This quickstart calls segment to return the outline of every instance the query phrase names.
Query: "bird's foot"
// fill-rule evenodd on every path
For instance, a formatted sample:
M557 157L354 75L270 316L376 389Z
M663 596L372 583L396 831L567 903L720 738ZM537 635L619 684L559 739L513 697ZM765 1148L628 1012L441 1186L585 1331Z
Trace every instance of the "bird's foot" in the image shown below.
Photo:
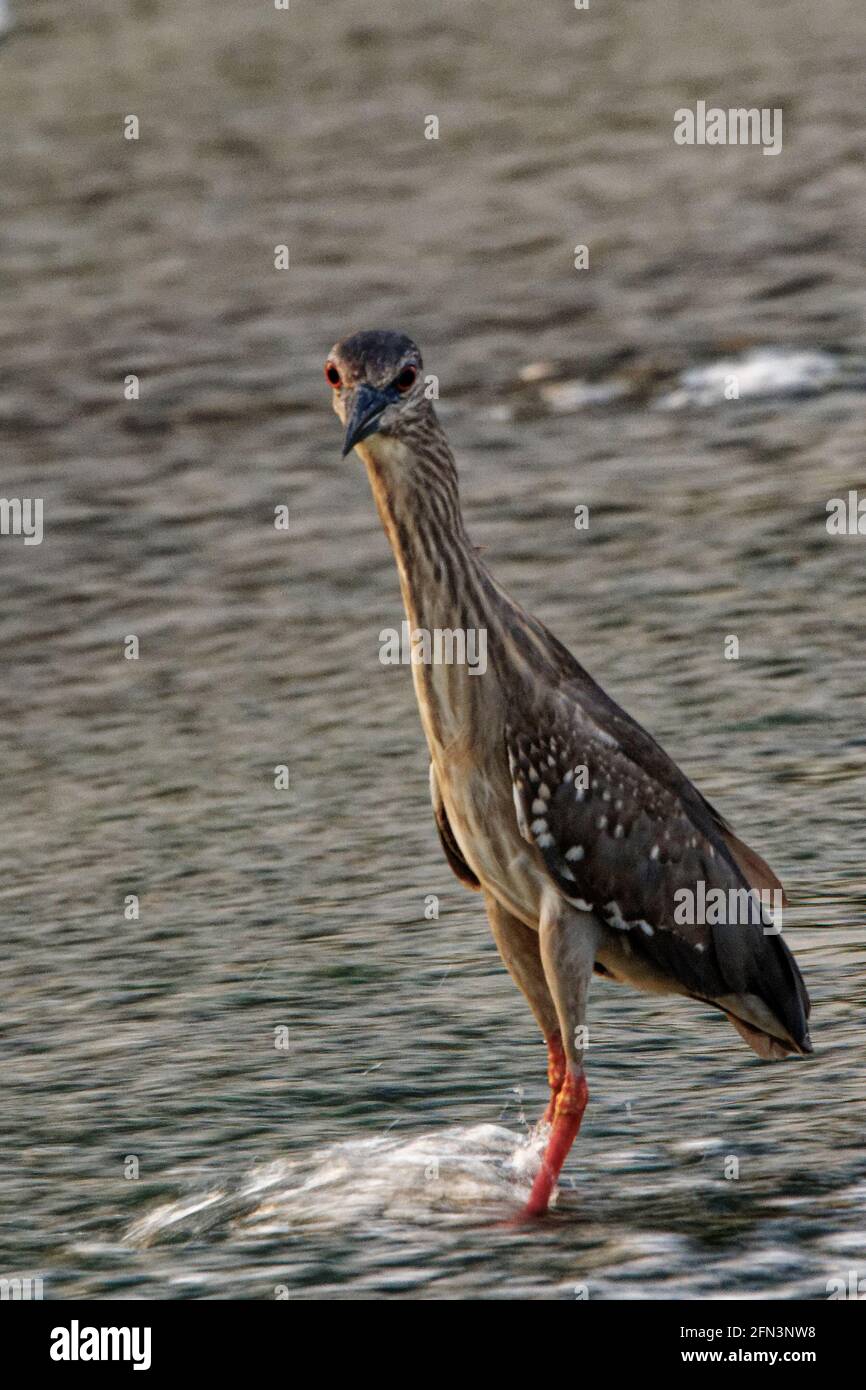
M588 1088L583 1070L576 1074L567 1068L565 1077L555 1103L552 1130L543 1156L541 1168L536 1176L529 1199L521 1215L522 1219L534 1218L544 1214L547 1210L561 1170L579 1128L588 1098Z

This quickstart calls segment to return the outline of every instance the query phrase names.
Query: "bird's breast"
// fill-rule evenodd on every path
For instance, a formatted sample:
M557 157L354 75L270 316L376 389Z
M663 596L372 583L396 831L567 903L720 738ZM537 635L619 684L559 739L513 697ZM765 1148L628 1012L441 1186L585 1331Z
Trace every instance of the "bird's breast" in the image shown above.
M504 907L533 928L537 927L542 894L545 888L545 874L532 847L522 838L518 828L506 758L478 761L476 752L463 740L433 755L437 778L452 831L463 856L481 883Z

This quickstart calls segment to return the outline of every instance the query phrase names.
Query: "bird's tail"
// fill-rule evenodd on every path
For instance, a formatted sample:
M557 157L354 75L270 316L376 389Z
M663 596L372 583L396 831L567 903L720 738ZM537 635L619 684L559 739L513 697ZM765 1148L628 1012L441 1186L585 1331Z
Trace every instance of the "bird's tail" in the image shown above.
M778 934L765 935L759 927L749 933L750 950L746 952L746 960L740 959L740 989L717 1001L741 1036L758 1055L767 1060L780 1058L792 1053L807 1055L813 1051L808 1026L811 1004L801 972L788 946Z

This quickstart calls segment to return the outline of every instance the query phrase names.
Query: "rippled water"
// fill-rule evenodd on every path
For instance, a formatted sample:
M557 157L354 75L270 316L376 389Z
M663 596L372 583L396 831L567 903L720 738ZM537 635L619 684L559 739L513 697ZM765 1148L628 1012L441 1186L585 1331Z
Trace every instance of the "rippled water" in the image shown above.
M43 545L0 538L3 1079L0 1274L42 1273L48 1297L575 1297L824 1297L827 1279L866 1265L863 658L866 538L827 535L826 500L864 487L864 18L859 3L619 4L572 14L565 5L292 5L289 14L236 4L34 0L0 48L5 209L2 237L4 495L45 498ZM535 1229L508 1227L538 1152L529 1132L545 1100L545 1055L527 1010L501 967L478 907L441 860L428 805L426 757L407 672L378 664L378 631L401 620L396 577L357 461L342 462L320 368L327 347L352 326L400 325L421 340L461 466L467 522L493 569L659 739L781 873L793 902L785 924L813 995L813 1059L762 1066L719 1018L686 1001L646 999L598 981L591 1004L590 1106L554 1213ZM672 110L692 101L783 106L784 152L674 147ZM123 401L126 373L141 375L141 401ZM590 245L590 271L572 269L574 244ZM139 142L121 138L126 113L141 118ZM427 114L440 115L440 141L422 139ZM272 268L276 244L290 246L290 271ZM591 507L589 532L573 529L576 504ZM278 504L290 506L289 534L272 527ZM740 636L740 661L723 659L727 634ZM127 634L140 637L140 660L122 659ZM140 920L123 920L129 893L141 896ZM272 784L279 763L292 769L288 793ZM731 369L743 384L739 401L724 399ZM439 921L424 918L427 894L440 897Z

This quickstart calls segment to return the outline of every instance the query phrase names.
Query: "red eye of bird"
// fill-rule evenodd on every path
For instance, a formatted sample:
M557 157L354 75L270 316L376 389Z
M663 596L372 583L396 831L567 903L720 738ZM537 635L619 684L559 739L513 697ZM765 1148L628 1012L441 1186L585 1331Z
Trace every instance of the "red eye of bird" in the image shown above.
M338 369L333 363L329 362L325 364L324 372L327 380L332 387L336 389L341 385L341 377Z
M417 372L415 366L406 366L399 374L394 381L394 385L398 391L405 392L409 390L416 380Z

